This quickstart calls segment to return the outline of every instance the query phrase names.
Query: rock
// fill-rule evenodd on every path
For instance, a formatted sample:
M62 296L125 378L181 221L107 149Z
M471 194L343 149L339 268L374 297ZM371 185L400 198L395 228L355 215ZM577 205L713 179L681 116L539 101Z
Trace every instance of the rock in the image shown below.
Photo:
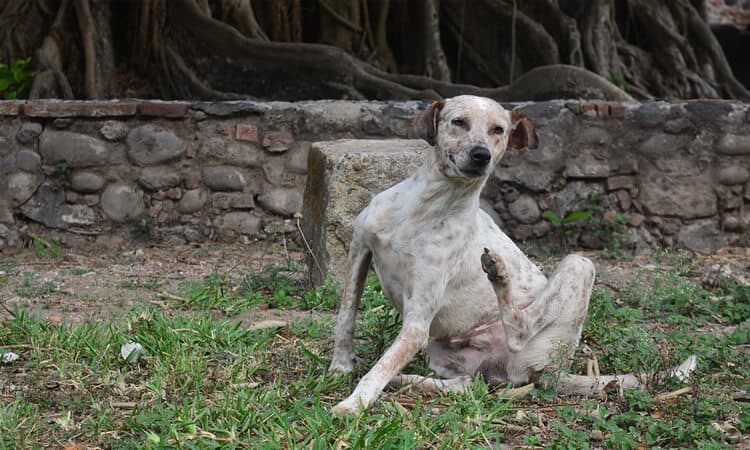
M190 227L186 227L183 232L184 239L188 242L196 243L200 243L205 241L205 237L199 230Z
M134 165L141 166L147 166L154 165L178 159L184 155L186 147L184 141L170 131L153 125L142 125L129 132L126 140L128 147L128 156Z
M721 139L716 149L717 152L724 155L745 155L750 154L750 135L742 135L726 134Z
M287 131L273 131L264 133L262 142L263 148L272 153L282 153L288 150L294 141L293 135Z
M179 186L182 181L182 177L179 173L168 167L149 167L142 170L138 179L139 184L148 190L153 191L163 190Z
M271 220L266 223L263 228L263 232L268 235L279 234L292 233L297 231L296 221L289 219L284 219L282 220Z
M27 172L37 172L41 170L41 158L39 154L31 150L25 149L18 152L16 156L16 164L18 168Z
M336 129L348 131L354 130L359 128L359 122L361 115L361 107L358 102L344 101L333 101L325 104L324 109L324 117L329 127Z
M48 183L43 183L36 191L31 199L24 204L21 208L22 214L29 219L52 228L61 228L63 224L60 216L62 211L71 206L64 203L64 191L59 186Z
M237 212L230 212L221 217L219 228L223 230L230 230L242 234L252 236L257 234L261 227L261 219L248 212Z
M525 194L520 196L517 200L508 205L508 209L512 217L525 224L532 224L537 222L541 218L541 213L534 198L529 195Z
M298 142L293 145L291 150L287 155L286 168L289 172L300 174L307 174L307 163L310 146L310 142Z
M39 150L46 165L54 165L61 162L67 162L72 168L86 167L105 164L109 156L109 150L106 143L96 138L86 135L72 132L51 130L48 129L43 132L40 138Z
M107 186L101 197L101 207L106 216L114 222L122 223L135 218L143 214L145 210L143 202L142 195L134 187L127 184L119 183L115 183Z
M750 172L744 167L735 165L726 167L720 170L717 177L720 183L726 185L733 185L742 184L746 182L750 179Z
M673 178L656 175L642 177L639 199L647 213L654 215L678 217L688 219L712 216L717 213L717 201L711 181L700 177L680 178Z
M665 102L646 102L639 105L641 106L632 110L632 119L639 125L644 128L653 128L662 124L670 116L670 105Z
M13 213L13 209L10 203L10 199L7 199L0 196L0 223L13 224L15 221Z
M609 175L610 169L608 161L604 161L592 158L581 158L569 160L566 165L563 175L567 178L605 178Z
M744 232L747 228L747 224L740 217L727 215L722 222L722 226L725 231L732 232L740 233Z
M603 431L599 430L596 429L591 431L589 436L590 440L598 442L603 441L604 437Z
M208 167L203 170L203 183L210 188L217 191L241 191L245 187L246 181L244 176L237 168L226 166L220 166L216 167Z
M100 130L101 135L106 139L110 141L118 141L124 139L128 135L129 131L128 125L122 122L113 120L105 121Z
M698 125L702 125L706 123L716 123L725 119L724 117L730 114L734 111L734 107L730 102L712 101L696 101L685 103L685 109L689 114L691 119Z
M196 102L190 105L193 110L200 111L210 115L223 116L228 116L237 114L250 115L255 114L262 115L273 108L266 103L243 100L241 101L204 102Z
M255 205L254 197L252 193L236 192L229 193L223 192L217 192L212 195L212 205L214 208L225 209L253 209Z
M88 171L77 171L72 174L70 188L76 192L87 193L95 193L102 189L105 183L105 179L103 177L96 173Z
M495 170L494 175L498 181L518 184L527 189L534 192L545 192L549 191L553 181L555 178L555 174L541 166L524 162L510 167L503 167L498 165Z
M257 145L249 143L231 142L227 143L224 139L216 137L212 137L205 142L201 148L201 153L204 157L218 160L225 164L244 167L260 167L262 163L262 154Z
M86 205L80 204L75 204L73 205L67 205L61 212L60 217L62 224L62 228L67 228L71 226L81 226L83 227L90 226L96 223L97 219L96 213L93 209Z
M65 201L68 203L77 203L78 199L78 194L75 192L70 191L66 191L65 194Z
M0 162L0 168L3 174L9 174L17 170L17 162L15 154L9 154L3 158Z
M73 119L66 117L60 117L62 118L57 118L53 120L53 126L58 129L65 129L70 127L73 123Z
M287 216L293 216L296 212L301 212L303 204L303 198L299 190L291 188L273 188L258 196L258 203L266 209L276 214Z
M325 274L330 273L335 283L341 283L347 275L348 268L347 259L348 250L346 244L351 240L354 220L375 194L399 182L416 169L430 147L422 140L395 140L345 140L313 143L310 149L309 160L310 164L304 201L303 222L304 233L323 272L319 271L311 257L308 264L310 281L318 285L325 282Z
M30 199L40 185L44 181L44 176L40 174L32 174L25 172L17 172L10 175L7 180L7 185L12 205L16 207L21 205Z
M202 209L208 199L208 193L201 189L196 189L192 190L188 190L183 193L181 198L177 204L177 210L183 214L191 214Z
M709 252L713 252L728 245L727 239L712 220L702 220L683 227L677 236L677 242L680 247L694 251Z
M606 187L607 191L611 191L621 189L631 189L635 187L635 181L634 177L626 176L616 176L610 177L606 180Z
M17 141L23 144L30 144L38 137L39 137L43 130L43 127L41 123L33 122L23 122L19 128L16 133L16 137Z
M12 148L7 138L0 136L0 156L5 156L11 152Z
M263 172L267 181L273 185L280 186L284 184L285 176L285 160L281 157L269 157L267 161L263 165Z
M672 155L680 151L686 147L688 143L687 138L683 136L665 134L663 133L657 133L648 138L639 145L638 150L643 155L653 158L662 158L666 156Z

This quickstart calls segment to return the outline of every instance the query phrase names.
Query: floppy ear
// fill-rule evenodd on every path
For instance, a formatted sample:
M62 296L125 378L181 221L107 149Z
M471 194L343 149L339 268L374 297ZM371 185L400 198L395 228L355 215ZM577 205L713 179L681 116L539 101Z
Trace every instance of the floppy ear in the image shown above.
M445 100L439 100L432 103L421 115L414 119L409 137L414 138L420 138L425 140L429 145L434 146L436 142L438 119L439 113L445 104Z
M511 131L508 144L511 148L517 149L528 148L533 149L538 147L538 138L533 123L524 113L516 111L511 111L512 130Z

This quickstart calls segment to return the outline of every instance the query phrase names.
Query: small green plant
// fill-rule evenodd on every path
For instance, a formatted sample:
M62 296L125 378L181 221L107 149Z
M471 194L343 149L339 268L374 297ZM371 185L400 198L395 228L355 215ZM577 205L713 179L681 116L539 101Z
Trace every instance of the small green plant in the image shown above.
M608 259L619 259L632 257L629 250L627 231L627 226L630 222L630 218L623 214L619 213L607 213L603 195L599 193L591 193L588 199L589 207L593 214L590 224L594 231L595 237L602 242L604 247L600 252L601 256Z
M627 81L621 73L613 72L610 75L610 81L615 85L621 89L627 92L629 91L630 87L629 83Z
M551 223L560 239L561 247L566 248L566 238L571 232L571 225L575 223L584 221L588 219L592 216L593 212L589 210L581 210L568 212L561 199L555 198L553 202L553 209L544 211L543 217Z
M48 240L40 236L36 235L32 237L32 244L36 250L37 255L40 257L50 257L55 259L59 258L61 251L61 242L59 238L53 237Z
M66 189L71 186L72 178L72 169L70 164L66 159L57 163L54 170L54 175L58 180L61 186Z
M134 240L139 241L148 241L153 237L155 226L154 218L146 214L143 214L132 219L130 223L131 227L131 235Z
M7 100L11 100L25 96L29 89L32 81L36 73L28 69L32 58L17 59L9 64L0 63L0 97Z

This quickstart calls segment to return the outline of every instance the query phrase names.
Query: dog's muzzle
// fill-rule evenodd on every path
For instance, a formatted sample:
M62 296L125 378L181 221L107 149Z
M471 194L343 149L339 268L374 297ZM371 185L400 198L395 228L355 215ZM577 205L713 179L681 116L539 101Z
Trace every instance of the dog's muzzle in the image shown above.
M485 147L481 146L476 146L470 150L470 155L473 166L479 168L486 166L490 162L491 158L491 153L489 149Z

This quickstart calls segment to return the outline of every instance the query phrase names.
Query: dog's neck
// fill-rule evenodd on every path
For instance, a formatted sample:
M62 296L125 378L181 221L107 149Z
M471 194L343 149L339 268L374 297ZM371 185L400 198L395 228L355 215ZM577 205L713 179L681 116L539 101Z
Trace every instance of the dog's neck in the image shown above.
M446 162L439 159L434 149L427 154L423 163L412 176L415 185L412 193L414 202L418 202L423 210L430 210L441 216L445 216L449 212L453 214L460 214L475 215L479 207L480 195L488 177L481 177L471 180L452 178L445 175L444 170Z

